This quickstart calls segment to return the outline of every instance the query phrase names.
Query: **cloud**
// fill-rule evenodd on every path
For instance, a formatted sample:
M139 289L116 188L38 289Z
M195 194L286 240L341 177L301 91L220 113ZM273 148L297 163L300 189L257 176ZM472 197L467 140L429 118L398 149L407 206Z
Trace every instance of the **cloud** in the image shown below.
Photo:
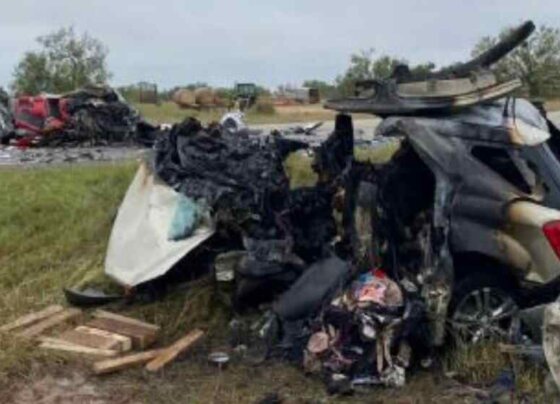
M45 1L20 0L4 4L0 16L0 85L6 85L10 80L15 65L24 52L35 47L34 38L63 26L74 25L78 31L87 31L107 44L110 50L108 61L116 85L146 80L156 82L163 87L199 81L220 85L229 85L236 81L254 81L271 87L286 82L297 83L310 78L331 80L344 71L351 53L358 50L373 47L380 53L388 53L418 63L430 60L442 65L466 58L477 39L484 35L495 34L504 26L518 23L529 18L548 25L557 25L560 20L560 11L555 0L532 1L522 0L483 0L464 2L441 0L400 0L386 1L356 0L349 2L334 0L285 0L276 4L269 2L242 1L126 0L99 0L93 1L57 0Z

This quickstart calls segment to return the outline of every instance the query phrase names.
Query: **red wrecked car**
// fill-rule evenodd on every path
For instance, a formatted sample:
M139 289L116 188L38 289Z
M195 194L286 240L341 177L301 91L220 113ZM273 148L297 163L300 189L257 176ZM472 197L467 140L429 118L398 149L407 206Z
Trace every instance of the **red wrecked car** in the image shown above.
M55 95L43 94L36 96L19 96L13 100L12 109L14 131L7 137L3 137L3 143L11 142L21 147L36 145L56 145L83 144L100 145L115 142L121 142L135 139L139 120L138 112L128 104L118 92L108 87L87 87L62 95Z

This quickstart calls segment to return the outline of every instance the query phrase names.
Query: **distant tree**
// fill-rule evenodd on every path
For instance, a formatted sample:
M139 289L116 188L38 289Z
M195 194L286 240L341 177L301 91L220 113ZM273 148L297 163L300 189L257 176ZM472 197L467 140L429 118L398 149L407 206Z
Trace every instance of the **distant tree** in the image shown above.
M396 66L407 63L408 62L404 59L388 55L382 55L376 58L374 56L375 50L372 48L351 55L350 64L345 73L337 77L336 82L339 94L347 95L353 93L355 81L376 79L381 80L389 78L392 74ZM413 74L425 74L431 71L436 67L432 62L411 67L409 71Z
M204 82L194 82L181 87L179 87L176 89L183 88L190 90L196 90L194 89L209 87L208 83Z
M524 92L531 97L547 97L560 95L560 29L541 26L529 38L525 44L515 49L507 56L493 66L496 75L499 80L504 80L516 77L520 78L524 85ZM472 52L472 56L477 56L490 48L510 32L512 28L506 28L496 37L483 37L475 46Z
M335 94L336 90L336 85L320 80L307 80L303 82L303 86L305 87L318 89L321 98L330 98Z
M258 96L262 96L267 97L271 95L271 91L267 88L263 86L259 85L256 86L256 91Z
M60 29L50 34L37 38L40 48L39 50L26 52L14 71L14 81L11 85L16 92L34 94L41 92L66 92L82 86L106 83L110 76L106 66L106 57L109 52L102 42L86 33L78 36L72 27Z

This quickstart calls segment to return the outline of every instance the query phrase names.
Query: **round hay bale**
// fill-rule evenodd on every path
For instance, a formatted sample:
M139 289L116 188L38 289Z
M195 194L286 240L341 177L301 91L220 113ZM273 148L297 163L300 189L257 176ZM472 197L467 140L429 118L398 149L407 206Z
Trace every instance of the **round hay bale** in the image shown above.
M196 107L196 99L195 94L193 91L186 89L179 89L173 94L172 99L176 104L182 108Z
M215 105L216 94L214 90L210 88L205 87L203 88L199 88L195 90L195 95L196 103L201 107L209 107Z

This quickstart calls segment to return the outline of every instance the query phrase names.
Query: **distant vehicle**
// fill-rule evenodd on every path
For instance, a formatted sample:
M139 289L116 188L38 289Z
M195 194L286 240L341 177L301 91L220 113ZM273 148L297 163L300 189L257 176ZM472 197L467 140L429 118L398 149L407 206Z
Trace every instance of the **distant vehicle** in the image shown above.
M258 94L258 90L256 84L252 83L236 83L234 95L236 104L238 104L240 110L244 111L248 109L253 106L256 102Z
M23 95L13 99L12 108L13 131L2 137L2 143L9 143L15 139L17 144L23 147L39 144L55 138L62 133L69 135L72 130L72 138L103 139L109 141L118 141L128 138L136 129L138 114L124 99L120 93L108 87L92 87L78 89L69 93L59 95L43 94L33 96Z

